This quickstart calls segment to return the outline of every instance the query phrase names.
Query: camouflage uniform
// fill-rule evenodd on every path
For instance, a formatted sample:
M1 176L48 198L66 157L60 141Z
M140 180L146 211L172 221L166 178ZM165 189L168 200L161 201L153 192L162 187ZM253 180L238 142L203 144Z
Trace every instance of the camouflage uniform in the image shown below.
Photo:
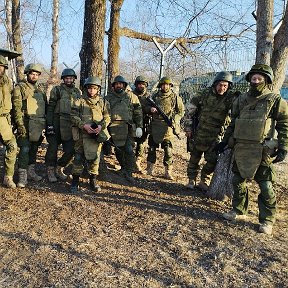
M162 116L157 113L151 113L151 106L149 103L145 108L145 112L152 114L151 126L151 130L150 135L148 139L148 143L147 168L147 173L151 175L153 171L153 166L156 161L156 150L160 144L164 152L164 156L163 163L165 167L166 171L166 176L171 173L172 166L173 160L173 139L175 136L171 127L163 120ZM177 133L181 132L180 131L180 121L184 114L184 106L181 98L177 95L170 89L168 92L163 92L159 91L152 95L152 98L154 101L172 121ZM158 87L159 89L162 83L165 83L170 84L170 87L173 86L171 80L164 76L159 83ZM173 178L169 176L168 178Z
M189 181L192 189L196 182L196 178L199 172L199 163L203 154L206 162L201 171L201 181L199 185L202 184L204 188L208 187L213 172L217 163L217 155L213 149L214 149L215 144L220 142L228 125L230 120L229 116L229 112L231 109L234 96L229 90L222 95L218 95L215 86L219 81L214 82L213 86L198 92L196 96L191 98L190 102L187 106L185 115L184 128L185 132L191 132L195 134L191 136L192 137L187 139L188 143L188 149L190 153L190 158L187 170ZM199 121L197 126L196 131L192 131L193 121ZM196 112L199 115L197 120L192 118Z
M73 126L72 128L74 141L76 141L75 146L75 158L74 156L72 175L81 175L83 171L83 162L87 159L88 167L88 173L94 175L98 175L99 171L99 165L102 142L106 141L109 137L109 134L106 127L110 124L109 103L98 96L94 99L89 98L87 95L83 95L83 99L79 99L75 101L72 107L71 117ZM83 130L84 124L90 124L94 123L102 126L101 131L97 137L93 137Z
M143 124L143 117L142 112L141 105L137 96L129 91L125 90L120 93L113 91L107 94L106 99L110 103L111 115L111 122L108 129L111 136L113 143L118 147L115 151L116 156L118 161L121 166L121 169L127 179L132 176L132 172L135 161L133 147L135 128L142 128ZM122 76L116 76L113 83L117 83L119 77L121 83L125 83L127 88L127 83Z
M17 187L13 181L14 171L16 159L17 151L17 145L15 136L13 134L11 126L11 121L10 112L12 108L11 97L11 93L12 87L10 79L5 75L0 75L0 139L4 146L6 150L4 164L5 162L5 174L3 183L6 187L13 188ZM4 57L0 55L0 66L3 66L6 70L8 67L8 63Z
M54 127L55 135L46 135L49 145L46 153L45 162L48 167L55 167L57 163L57 167L66 167L72 159L74 154L74 143L72 135L71 108L72 101L80 98L81 94L80 90L73 85L70 87L61 82L60 86L56 86L51 90L50 97L47 107L47 127ZM57 160L57 155L58 147L61 143L63 147L63 154L61 158Z
M233 103L232 116L232 120L225 134L223 141L224 145L229 142L234 144L234 154L235 160L233 168L234 176L232 181L234 192L232 203L233 210L222 215L229 220L236 219L238 215L246 215L248 211L248 190L246 184L246 179L253 179L259 184L260 192L258 198L260 231L268 234L272 234L272 226L275 221L276 207L276 196L272 186L275 179L275 175L272 162L278 162L283 161L287 153L288 147L288 112L287 103L282 99L280 95L272 92L269 87L273 80L273 71L269 66L262 64L255 64L245 78L248 82L254 74L265 76L264 86L258 85L260 91L254 91L255 88L251 86L249 91L241 96ZM276 139L274 134L275 128L278 134ZM276 159L273 161L273 157L277 155Z
M151 116L145 112L145 106L147 106L147 99L145 98L149 97L149 94L147 90L148 83L146 79L142 76L138 76L135 81L135 88L133 92L138 98L140 102L142 108L143 118L143 134L141 138L135 138L136 144L135 154L136 158L136 164L138 171L141 171L141 160L143 159L144 155L144 144L148 136L148 130L150 122ZM146 84L146 88L142 91L137 90L137 85L139 82L143 82Z
M35 181L39 181L43 178L35 173L35 166L38 148L41 144L43 140L42 132L45 128L46 124L45 116L46 96L37 83L31 83L26 80L24 80L14 87L12 102L13 100L13 106L14 118L17 129L17 142L20 149L18 156L19 180L18 187L25 187L27 180L26 171L29 164L28 174L28 178ZM25 74L29 73L30 71L40 73L39 65L35 64L28 64L25 69ZM29 69L35 66L37 70Z

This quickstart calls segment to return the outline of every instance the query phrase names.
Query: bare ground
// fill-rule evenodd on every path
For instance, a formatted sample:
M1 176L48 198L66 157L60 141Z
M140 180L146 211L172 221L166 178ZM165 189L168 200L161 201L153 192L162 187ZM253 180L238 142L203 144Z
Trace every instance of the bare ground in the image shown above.
M60 182L52 185L45 179L38 183L32 183L25 189L10 189L0 188L0 287L205 287L288 287L287 249L287 237L288 233L287 212L287 179L288 163L284 162L276 166L279 176L275 186L278 199L278 214L272 237L258 233L257 195L258 189L254 183L250 184L250 208L248 221L231 223L222 219L221 214L230 209L230 200L222 202L209 199L199 190L188 191L183 187L187 181L186 170L188 157L183 140L176 143L174 168L177 179L173 182L163 179L162 154L160 152L155 177L136 174L137 180L135 187L120 177L112 168L115 161L114 157L105 157L107 168L102 169L101 185L102 191L98 193L91 193L88 188L87 179L83 178L80 193L76 195L69 194L69 183ZM45 168L43 162L44 145L39 152L38 172L45 176Z

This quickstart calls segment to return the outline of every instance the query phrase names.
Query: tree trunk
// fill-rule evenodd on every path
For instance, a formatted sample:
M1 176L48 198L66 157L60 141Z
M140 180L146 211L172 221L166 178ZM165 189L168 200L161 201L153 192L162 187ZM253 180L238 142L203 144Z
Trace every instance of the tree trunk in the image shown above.
M279 29L274 38L274 47L272 55L271 64L271 66L274 72L275 79L273 85L274 91L276 92L280 90L282 86L285 79L285 72L287 67L288 57L288 4L287 4L285 13L282 24L281 25Z
M119 45L120 39L120 26L119 28L120 22L120 11L123 4L123 0L111 0L110 24L110 25L108 33L108 77L109 89L111 89L111 84L113 80L113 78L119 74L119 61L120 43Z
M98 76L101 80L102 76L102 72L104 56L104 45L105 25L106 5L106 1L100 0L86 0L85 2L84 25L82 43L80 54L79 54L81 62L80 82L80 86L82 87L86 78L89 76Z
M57 82L57 76L58 56L59 36L59 27L58 23L59 17L59 0L53 0L53 5L52 26L52 42L51 47L52 51L51 56L51 65L49 78L47 82L46 93L49 98L49 96L52 88Z
M17 81L18 81L24 78L24 62L22 52L23 54L23 50L21 38L21 29L20 8L20 0L12 0L12 32L14 48L17 52L21 53L21 55L16 58L16 71Z
M268 0L258 0L257 9L257 19L256 42L256 63L258 63L270 65L270 60L272 55L273 37L273 25L274 5L274 1Z

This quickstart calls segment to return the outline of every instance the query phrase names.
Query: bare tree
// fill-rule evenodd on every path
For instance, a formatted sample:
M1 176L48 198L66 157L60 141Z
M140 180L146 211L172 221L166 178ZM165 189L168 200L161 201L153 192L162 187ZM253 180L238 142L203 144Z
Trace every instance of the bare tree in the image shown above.
M20 8L20 0L12 0L12 34L14 49L18 52L22 54L16 58L16 71L17 79L18 81L24 78L24 64L23 55L22 57L23 50L21 36L21 29Z
M47 95L50 95L50 92L52 88L57 82L57 76L58 56L59 36L59 0L53 0L53 4L52 23L52 42L51 47L52 51L51 56L51 62L50 73L49 78L47 82L47 90L46 88Z
M105 24L106 5L106 1L100 0L85 0L84 25L82 42L82 45L80 53L81 66L80 79L80 86L82 87L85 79L89 76L93 75L102 78L102 72L104 56L104 46Z
M119 25L120 17L120 11L124 0L111 0L110 23L110 25L108 33L108 78L109 86L110 88L114 77L119 74L119 59L120 43L119 45L120 39L120 29Z

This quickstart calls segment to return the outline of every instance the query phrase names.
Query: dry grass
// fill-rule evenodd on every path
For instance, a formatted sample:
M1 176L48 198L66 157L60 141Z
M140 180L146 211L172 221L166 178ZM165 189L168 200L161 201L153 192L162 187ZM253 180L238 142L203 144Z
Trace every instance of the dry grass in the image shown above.
M51 185L45 180L38 184L32 183L27 188L15 190L0 188L0 287L205 287L288 287L287 254L287 162L279 165L277 169L281 174L276 186L279 201L278 210L278 217L273 236L266 236L257 232L257 187L251 183L251 200L249 221L239 223L230 223L222 219L221 214L230 208L230 203L207 199L202 192L197 190L189 192L182 186L187 182L186 169L188 156L185 152L183 142L176 141L175 167L176 179L174 183L162 178L164 168L158 163L156 169L156 177L137 175L137 186L133 187L110 168L115 158L106 158L108 168L102 175L102 192L92 194L87 188L87 179L83 179L81 191L78 195L69 195L69 183L59 183ZM43 151L40 151L39 171L44 175Z

